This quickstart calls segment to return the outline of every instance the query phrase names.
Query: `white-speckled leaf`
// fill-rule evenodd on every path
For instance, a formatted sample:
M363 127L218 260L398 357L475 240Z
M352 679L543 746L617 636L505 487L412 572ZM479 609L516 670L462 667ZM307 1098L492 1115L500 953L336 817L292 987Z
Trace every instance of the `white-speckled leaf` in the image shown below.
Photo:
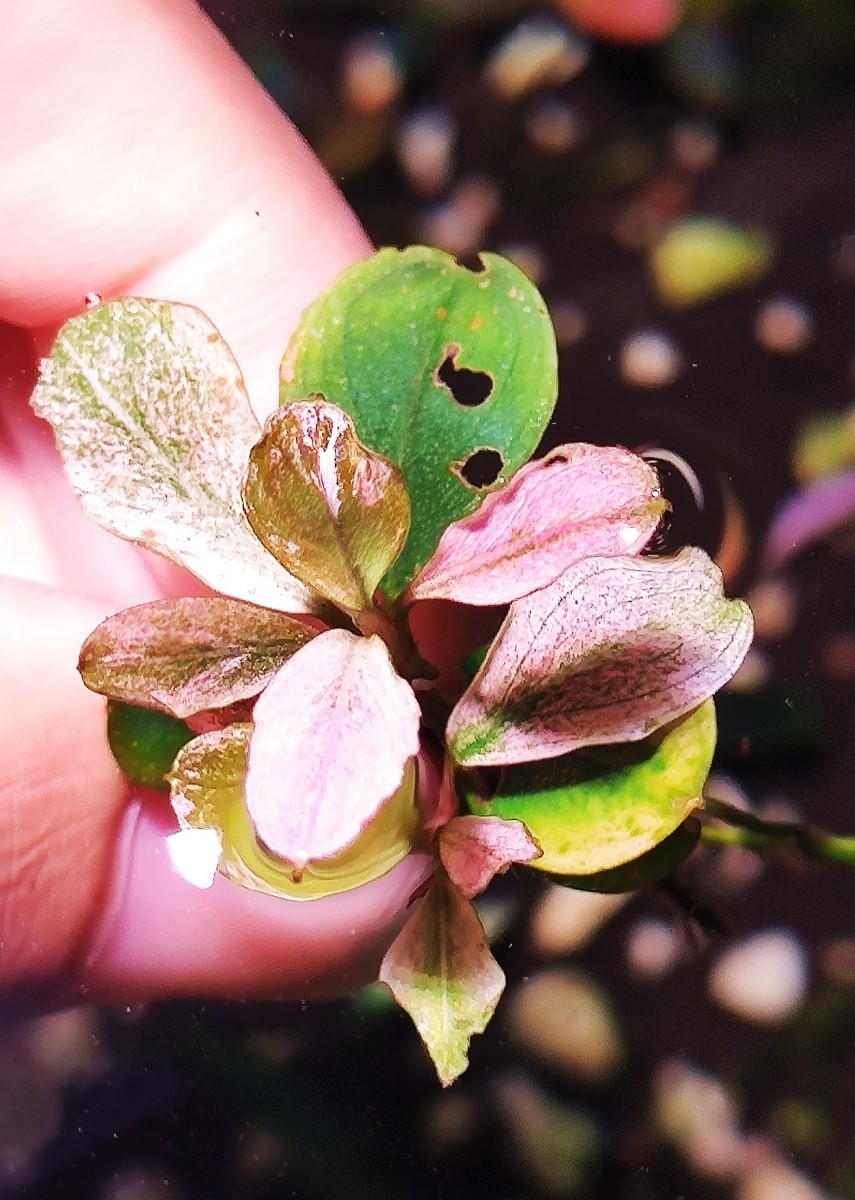
M329 630L308 643L281 668L255 705L246 781L246 805L259 836L271 851L300 870L310 861L332 857L354 841L401 784L407 761L418 753L420 709L412 690L395 672L387 649L380 637L358 637L344 630Z
M470 766L489 766L551 758L583 746L638 740L686 713L714 694L735 672L750 645L754 625L747 604L724 598L720 571L701 550L689 547L673 558L589 558L573 566L548 587L512 605L507 618L479 672L451 715L446 738L456 760Z
M32 401L35 411L51 423L66 471L90 519L112 532L157 552L183 566L216 591L285 611L306 612L317 608L321 600L282 568L257 540L243 512L241 486L250 450L260 435L238 367L226 343L204 314L190 306L132 298L95 307L65 323L43 367Z
M107 618L86 640L81 650L79 669L86 686L117 701L161 709L181 719L209 708L222 708L260 693L283 663L318 632L307 625L280 612L221 597L181 597L135 606Z
M262 438L251 452L244 490L247 517L260 540L289 572L341 607L358 610L370 607L374 591L402 548L409 528L409 504L400 468L363 445L356 435L352 419L339 408L320 399L286 404L268 418Z
M483 892L497 873L504 873L513 863L526 863L539 857L542 852L538 844L530 835L522 821L489 816L462 815L454 818L442 829L439 839L439 855L449 877L467 899Z
M398 1004L410 1015L433 1061L442 1086L448 1086L467 1069L470 1038L486 1029L505 986L505 977L490 950L484 930L471 904L440 870L423 900L385 955L378 978L388 986Z
M666 505L662 499L655 470L640 457L624 449L579 443L560 446L542 459L525 464L501 490L487 496L478 510L447 527L441 538L437 550L410 587L407 599L443 598L474 605L506 604L548 585L575 562L592 555L625 555L639 552L654 533Z

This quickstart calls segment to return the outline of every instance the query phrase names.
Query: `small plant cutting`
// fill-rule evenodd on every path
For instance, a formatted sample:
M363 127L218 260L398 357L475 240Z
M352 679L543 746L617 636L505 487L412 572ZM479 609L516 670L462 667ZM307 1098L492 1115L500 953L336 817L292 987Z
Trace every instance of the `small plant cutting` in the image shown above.
M135 298L95 306L65 324L42 370L33 405L52 425L69 476L92 520L182 565L216 593L146 603L109 617L84 642L79 666L86 685L109 698L109 733L117 759L133 781L168 785L179 828L169 841L175 867L200 887L217 876L294 901L346 890L383 874L414 849L433 853L436 868L383 961L380 977L413 1019L445 1085L466 1069L469 1038L486 1027L505 984L472 902L496 873L519 863L576 887L627 888L671 870L691 849L716 739L712 696L738 668L753 635L748 606L724 597L719 569L695 547L667 557L644 553L667 508L652 466L625 449L572 443L531 459L556 403L557 371L552 323L535 288L513 264L486 253L475 272L436 251L418 248L385 250L345 271L304 313L281 362L280 405L261 429L250 406L238 365L215 327L194 307ZM437 600L486 610L498 632L459 668L415 639L418 606Z

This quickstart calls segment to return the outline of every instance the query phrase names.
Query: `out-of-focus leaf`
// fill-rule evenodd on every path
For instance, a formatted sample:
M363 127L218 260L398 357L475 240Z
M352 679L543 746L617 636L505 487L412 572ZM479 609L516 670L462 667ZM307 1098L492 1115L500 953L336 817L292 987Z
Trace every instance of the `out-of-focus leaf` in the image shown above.
M89 517L113 533L155 551L185 567L217 592L287 611L312 612L322 602L270 557L253 533L242 510L241 485L250 449L260 434L236 361L215 327L198 309L184 305L130 298L94 307L64 324L41 373L32 401L35 411L51 423L67 473Z
M819 480L784 502L773 519L762 550L762 564L766 571L779 570L794 557L817 542L855 524L855 468L850 468Z
M489 800L470 793L467 799L474 812L522 821L544 853L528 865L551 874L579 876L608 871L639 858L669 836L701 802L701 797L715 746L715 712L711 699L681 720L640 742L615 746L594 747L541 762L508 767L502 773L497 790Z
M669 228L651 251L650 266L656 288L664 302L676 306L691 306L736 288L748 286L763 277L771 262L772 250L768 238L759 233L736 226L717 218L693 218L678 222Z
M111 750L124 775L136 785L168 790L166 776L178 752L194 735L184 722L163 713L118 702L110 701L107 712L107 733Z
M573 889L596 892L603 894L614 894L631 892L658 881L673 872L692 852L699 842L702 827L700 822L695 816L690 816L663 840L642 855L618 866L589 874L579 875L552 875L553 881Z
M437 550L409 588L408 599L444 598L472 605L497 605L509 603L549 584L578 560L593 555L629 555L641 550L653 534L667 505L660 495L657 473L641 458L624 449L580 444L560 446L542 459L524 465L501 491L487 496L480 509L448 527L442 535Z
M432 1059L442 1086L449 1086L468 1067L468 1047L472 1036L485 1030L504 988L505 977L490 951L486 936L474 908L442 872L438 872L429 890L384 957L379 976L412 1019Z
M442 828L439 839L439 856L449 877L466 898L471 898L483 892L497 873L504 873L512 863L526 863L540 856L541 850L521 822L493 817L466 815L454 818Z
M430 557L445 526L477 508L486 487L499 487L531 456L550 417L557 392L556 349L550 318L536 289L517 267L494 255L482 255L483 270L474 272L460 266L447 254L423 247L412 247L402 252L387 248L346 270L304 313L283 359L280 395L283 403L318 393L351 414L363 443L401 466L410 501L411 523L406 546L383 582L384 592L396 597ZM474 467L484 467L487 481L475 476Z
M255 705L246 782L246 806L259 836L271 852L291 863L297 876L309 861L334 857L353 842L401 785L407 761L419 751L420 708L411 689L395 672L387 648L379 636L359 637L342 630L329 630L308 643L281 668Z
M514 604L484 664L449 719L447 739L455 759L468 766L495 766L554 757L585 746L638 740L690 711L718 690L735 672L750 645L754 623L746 603L724 599L720 571L702 551L689 547L673 558L591 558L576 564L546 588Z
M351 609L369 608L376 587L401 550L409 527L409 504L400 469L386 459L367 449L357 438L351 418L335 405L316 400L291 403L270 416L262 438L251 452L244 492L247 516L259 539L289 572L338 605Z
M316 630L279 612L220 597L186 597L152 602L127 609L106 619L86 640L82 648L78 666L87 688L127 703L159 708L180 719L210 708L221 708L259 694L286 659L315 635Z
M269 854L258 840L245 807L243 793L251 724L235 724L225 729L201 735L185 746L176 758L169 777L173 806L184 832L216 832L221 844L220 873L245 888L296 899L315 899L354 888L386 873L411 851L418 835L418 815L415 799L415 765L408 762L400 788L355 842L337 855L321 862L308 864L298 882L294 880L292 867Z

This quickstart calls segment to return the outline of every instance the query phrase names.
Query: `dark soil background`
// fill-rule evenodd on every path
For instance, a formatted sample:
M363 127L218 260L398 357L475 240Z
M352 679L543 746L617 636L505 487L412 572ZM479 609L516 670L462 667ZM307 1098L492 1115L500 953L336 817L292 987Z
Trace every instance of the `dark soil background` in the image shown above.
M477 244L455 245L465 262L480 248L510 251L537 273L546 300L561 319L561 399L549 441L587 440L674 451L697 475L705 492L701 510L676 472L671 544L694 540L723 557L733 594L757 588L762 538L780 504L795 488L793 449L810 417L847 412L855 385L855 15L850 0L694 0L677 32L658 48L635 49L593 43L588 63L571 79L499 98L484 69L501 40L533 13L558 23L558 11L517 0L234 2L208 5L209 13L318 150L377 244L407 244L448 229L475 195ZM441 1093L409 1022L372 989L351 1002L306 1006L175 1003L73 1018L73 1036L90 1048L91 1064L61 1091L56 1136L0 1186L0 1196L332 1200L501 1200L608 1197L618 1200L855 1198L855 875L848 869L777 854L752 871L745 853L702 847L668 885L637 894L570 952L538 942L540 885L506 877L486 910L509 985L495 1022L473 1046L470 1071L450 1092ZM772 802L817 827L855 833L855 617L852 543L832 538L796 557L777 581L770 630L761 641L754 679L720 701L719 787L740 792L759 809ZM679 311L663 303L648 270L648 247L668 221L698 213L765 230L775 254L762 279ZM807 964L807 992L781 1023L769 1025L735 1015L709 995L710 966L745 935L771 928L790 931ZM558 967L589 1007L580 1040L600 1066L568 1068L532 1047L558 1015L547 1004L532 1016L514 994ZM448 176L419 191L402 165L398 147L411 114L438 106L455 132ZM632 333L651 326L671 339L683 361L674 381L647 388L628 382L620 348ZM759 340L754 327L762 304L781 294L805 306L812 328L802 349L777 354ZM359 47L381 47L398 76L389 96L375 106L342 85ZM546 151L531 134L533 116L549 100L576 122L564 144ZM666 933L673 955L641 968L638 947L651 929ZM603 1038L618 1048L601 1062Z

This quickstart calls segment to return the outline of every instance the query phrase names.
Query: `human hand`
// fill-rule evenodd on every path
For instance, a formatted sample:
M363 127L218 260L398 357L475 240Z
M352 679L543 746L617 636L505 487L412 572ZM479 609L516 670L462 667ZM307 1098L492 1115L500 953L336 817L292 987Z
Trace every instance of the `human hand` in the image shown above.
M61 1004L80 996L128 1001L168 994L304 996L347 988L371 974L429 864L416 855L383 878L350 893L305 905L244 891L219 878L207 893L194 890L171 871L163 840L175 824L164 797L131 793L105 745L103 701L84 690L75 668L80 642L107 612L161 595L197 590L194 581L89 526L66 484L46 431L27 409L35 344L44 353L58 325L95 292L104 299L130 293L195 303L209 315L239 358L259 418L275 406L278 359L301 309L338 271L370 249L355 220L302 141L190 0L81 0L72 10L33 0L10 11L0 52L0 155L0 319L15 324L2 335L4 397L0 409L0 483L5 527L0 536L0 633L0 986L14 1003L38 985L41 1003Z

